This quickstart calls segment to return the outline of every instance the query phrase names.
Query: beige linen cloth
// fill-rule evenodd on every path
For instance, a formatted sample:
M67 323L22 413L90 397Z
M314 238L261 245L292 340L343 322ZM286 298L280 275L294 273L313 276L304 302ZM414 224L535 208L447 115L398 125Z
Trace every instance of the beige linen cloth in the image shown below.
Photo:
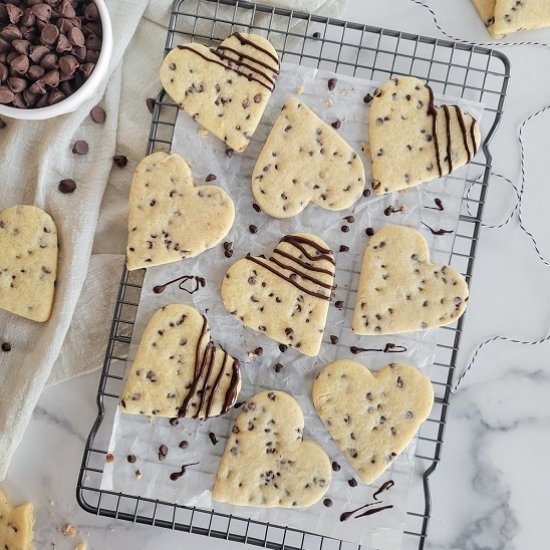
M126 241L127 201L133 168L144 157L151 116L145 105L146 97L155 97L161 89L158 72L162 60L168 20L172 4L169 0L106 0L112 20L115 46L108 79L94 97L74 113L44 122L23 122L6 119L7 127L0 132L0 209L17 204L36 204L54 217L59 232L60 258L54 307L50 320L43 324L37 324L0 310L0 341L11 343L11 352L0 352L0 482L7 476L9 465L44 387L98 369L102 364L123 264ZM264 3L338 17L346 0L271 0ZM100 103L108 114L105 124L95 124L89 116L90 108ZM57 190L58 181L72 177L79 185L73 194L64 195ZM84 139L91 145L87 156L72 155L71 148L76 139ZM127 167L121 169L112 163L113 154L125 154L129 161Z

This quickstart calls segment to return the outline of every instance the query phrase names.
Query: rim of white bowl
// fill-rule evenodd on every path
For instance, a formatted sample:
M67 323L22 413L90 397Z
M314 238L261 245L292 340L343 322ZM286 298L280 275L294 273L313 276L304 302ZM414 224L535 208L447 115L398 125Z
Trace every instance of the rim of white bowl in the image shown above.
M12 107L0 104L0 115L11 118L22 120L43 120L69 113L74 111L97 90L101 82L106 76L111 57L113 46L113 41L111 20L104 0L94 0L99 12L101 20L102 32L102 44L99 57L95 67L91 75L79 89L69 96L58 103L46 107L25 109Z

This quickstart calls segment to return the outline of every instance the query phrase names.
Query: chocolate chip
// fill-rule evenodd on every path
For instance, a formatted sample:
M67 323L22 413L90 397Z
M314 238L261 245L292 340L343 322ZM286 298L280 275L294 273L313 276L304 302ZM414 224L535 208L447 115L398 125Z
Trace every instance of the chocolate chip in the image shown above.
M106 112L101 106L97 105L95 106L94 106L90 112L90 115L93 121L93 122L101 124L105 122L106 118Z
M344 225L342 226L341 227L341 231L345 233L349 232L349 226L345 225Z
M318 33L317 31L312 34L312 37L316 39L320 38L321 35L319 31Z
M209 438L212 444L215 445L218 443L218 440L216 436L213 432L210 432L209 434Z
M225 153L225 155L229 158L233 157L234 149L230 148L226 148Z
M255 211L259 213L260 211L261 213L261 209L259 205L255 203L253 203L252 206Z
M287 345L283 344L279 344L279 350L283 353L287 351L288 347Z
M156 99L148 97L150 98L146 98L146 104L147 108L151 114L153 113L155 106L156 101L154 100Z
M161 461L165 459L168 453L168 448L165 444L161 444L158 449L158 457L159 461Z
M277 363L274 367L274 369L276 373L280 373L283 369L284 367L281 363Z
M180 449L186 449L190 446L189 445L188 441L184 440L182 440L178 445Z
M348 481L348 485L351 487L355 487L357 486L357 482L354 478L350 478Z
M76 187L76 182L72 179L64 179L59 182L59 183L58 187L59 191L65 194L73 193L75 191Z
M262 347L257 347L256 349L255 347L254 354L257 356L262 356L264 351Z
M334 90L336 86L337 80L336 78L330 78L327 83L328 88L330 91Z
M330 339L331 344L337 344L339 339L338 338L336 335L332 335L331 334Z
M258 230L257 226L251 224L249 227L249 229L250 233L255 234L259 231Z
M127 165L128 161L127 157L124 155L118 154L113 157L114 162L118 167L123 168Z
M205 182L209 182L213 181L217 179L217 177L216 175L211 173L212 174L208 174L205 179Z
M131 454L127 456L127 461L132 464L137 462L137 457L135 455Z
M349 251L349 247L345 245L340 245L339 250L339 252L347 252Z
M363 99L364 103L368 104L369 103L372 101L373 97L371 94L366 94Z
M332 464L332 470L336 472L340 471L341 467L336 461L333 461Z
M12 348L11 349L11 344L7 342L3 342L1 346L1 350L4 352L10 352Z
M335 307L338 309L342 309L344 305L344 302L342 301L336 301L335 303Z
M374 235L375 234L375 230L372 228L370 227L365 230L366 235L370 237Z
M78 155L85 155L87 154L89 150L89 146L87 142L83 140L79 140L74 143L72 150L72 153Z
M323 500L323 505L326 507L331 507L333 504L332 500L328 498L327 498Z
M339 129L341 126L341 121L338 119L331 123L331 126L335 129Z

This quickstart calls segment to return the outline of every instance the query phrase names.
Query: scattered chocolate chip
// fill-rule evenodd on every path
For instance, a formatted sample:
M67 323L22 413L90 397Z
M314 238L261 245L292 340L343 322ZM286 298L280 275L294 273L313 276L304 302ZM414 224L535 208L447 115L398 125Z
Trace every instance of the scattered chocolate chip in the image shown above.
M332 464L332 470L336 472L340 471L341 467L336 461L333 461Z
M87 154L89 150L89 146L87 142L83 140L79 140L74 143L72 150L73 155L74 154L81 155L85 155Z
M335 302L335 307L338 309L342 309L344 305L344 302L340 300Z
M330 78L327 83L328 88L330 91L334 90L336 86L337 80L336 78Z
M106 119L106 112L101 106L97 105L95 106L94 106L90 112L90 115L93 121L94 122L100 124L104 123Z
M5 352L10 352L12 348L11 349L11 344L7 342L3 342L1 346L2 351Z
M355 487L357 486L357 482L354 478L350 478L348 481L348 485L351 487Z
M137 462L137 457L135 455L131 454L127 456L127 461L132 464Z
M179 425L179 419L176 417L172 418L170 418L169 423L171 426L175 426ZM154 287L153 290L155 293L159 293L163 291L158 292L154 289L158 287Z
M76 187L76 182L72 179L64 179L59 182L59 183L58 187L59 191L65 194L73 193L75 191Z
M374 235L375 234L375 230L372 228L370 227L365 230L366 235L370 237Z
M371 194L371 190L369 189L364 189L363 192L363 197L369 197Z
M373 97L371 94L366 94L363 99L364 103L368 104L369 103L372 101Z
M257 356L259 356L259 357L263 355L263 351L264 351L262 347L259 347L255 348L253 353Z
M333 121L330 125L335 129L339 129L341 126L341 122L338 118L337 120Z
M113 157L114 162L119 168L123 168L127 165L128 161L127 157L125 155L119 154Z
M161 444L158 449L158 460L161 461L165 459L168 453L168 448L165 444Z
M276 373L280 373L283 369L284 367L281 363L277 363L274 367L274 369Z
M151 114L153 113L155 106L156 100L153 98L149 98L146 98L146 104L147 108Z
M339 250L339 252L347 252L349 251L349 247L345 245L340 245Z
M217 177L216 175L211 173L212 174L208 174L205 179L205 183L206 181L207 183L213 181L217 179Z
M323 503L325 507L331 507L333 504L332 500L328 498L327 498L323 500Z
M345 233L349 232L349 226L345 225L341 226L341 231Z
M216 436L213 432L210 432L209 434L209 438L212 444L215 445L218 443L218 440Z
M253 203L253 205L252 205L254 210L259 213L260 211L261 213L261 209L259 205L255 203Z
M190 446L189 445L188 441L184 440L182 440L178 445L180 449L186 449Z
M234 149L230 148L226 148L225 153L225 155L229 158L233 157Z
M318 33L317 31L313 33L312 36L315 39L319 39L321 35L319 31Z
M251 224L249 227L249 229L250 233L255 234L259 231L258 230L257 226Z
M330 338L331 344L337 344L339 339L338 338L336 335L331 335Z

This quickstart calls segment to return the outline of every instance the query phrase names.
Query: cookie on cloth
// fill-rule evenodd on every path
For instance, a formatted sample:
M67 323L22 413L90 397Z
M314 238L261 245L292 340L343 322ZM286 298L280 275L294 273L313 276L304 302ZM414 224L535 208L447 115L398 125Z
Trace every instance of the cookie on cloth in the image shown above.
M311 110L297 99L291 96L286 102L268 137L257 161L252 176L252 190L256 201L265 213L277 218L287 218L297 215L311 202L327 210L338 211L351 207L362 195L365 183L364 168L361 160L349 144L330 126L324 122Z
M241 506L294 508L311 506L321 499L328 490L331 482L331 462L322 447L313 441L303 439L304 418L299 403L288 394L280 391L264 391L248 400L235 422L228 440L212 492L213 500Z
M550 4L545 0L472 0L482 20L491 34L495 38L502 38L510 33L522 30L529 30L542 28L550 26Z
M275 85L279 70L279 61L276 51L268 40L259 35L236 32L217 46L210 48L197 43L182 44L176 47L165 58L161 68L160 75L163 86L172 99L200 125L227 144L229 148L241 152L245 150L261 119Z
M374 373L360 363L350 360L339 360L327 366L319 373L313 385L312 394L313 402L319 416L346 459L365 483L371 484L390 466L393 461L408 445L432 409L434 397L431 381L415 367L405 364L391 364Z
M0 212L0 308L34 321L45 322L50 318L55 292L55 284L57 272L58 252L57 230L53 219L45 212L36 206L18 205L6 209Z
M460 273L450 266L431 263L428 245L422 234L412 228L390 225L378 231L369 241L365 253L361 270L352 324L352 329L356 334L367 335L393 334L417 331L449 324L458 319L465 311L469 295L467 283Z
M372 169L372 182L375 193L381 194L408 189L424 182L430 181L448 174L469 162L475 155L481 143L481 135L479 125L475 119L456 105L434 106L434 93L427 84L413 77L400 77L387 82L374 92L369 113L369 133Z
M158 152L144 158L136 168L132 181L129 199L127 261L128 271L174 262L186 258L194 257L217 244L227 235L233 224L235 217L235 209L232 200L222 188L212 185L195 186L188 164L178 155L173 153Z
M211 342L210 331L206 318L190 305L172 304L159 309L149 321L142 337L121 398L121 408L123 412L149 416L207 418L224 414L232 407L236 400L241 386L239 361Z
M271 258L248 256L233 264L224 276L221 289L222 300L226 309L246 326L264 333L272 339L295 348L305 355L314 356L319 353L334 283L335 264L334 255L323 240L313 234L300 233L283 237L274 249Z
M28 502L15 507L11 504L6 493L0 488L0 542L2 550L34 550L33 543L34 514L32 502Z

